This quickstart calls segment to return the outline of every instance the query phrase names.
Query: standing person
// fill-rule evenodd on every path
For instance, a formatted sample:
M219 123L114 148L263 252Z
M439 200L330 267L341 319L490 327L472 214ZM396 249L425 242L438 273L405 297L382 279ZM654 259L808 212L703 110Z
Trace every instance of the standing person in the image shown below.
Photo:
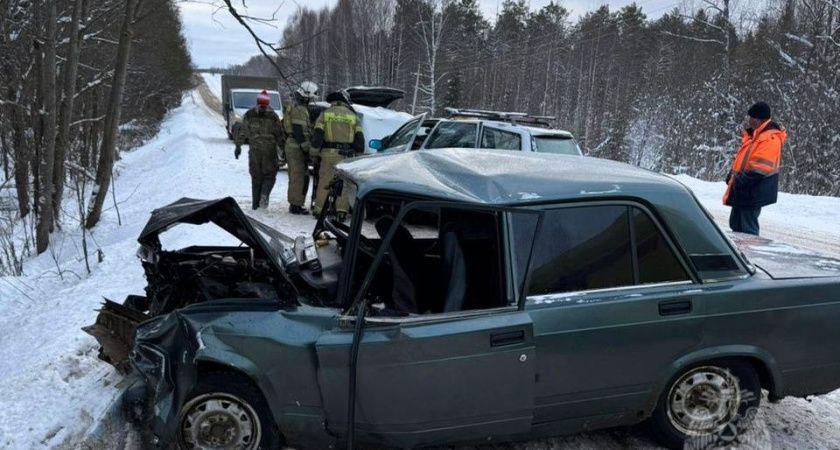
M308 164L311 139L311 125L307 106L318 94L318 87L314 82L304 81L298 86L293 94L295 103L287 111L283 119L284 130L287 136L285 144L285 154L288 167L288 173L289 183L287 193L289 205L289 212L293 214L307 214L308 212L304 207L309 184Z
M327 188L335 174L335 166L344 159L364 152L364 138L360 122L355 113L350 106L347 94L341 90L328 94L325 100L331 104L318 118L315 123L312 141L312 149L321 159L319 175L319 182L313 214L319 215L328 195ZM336 208L339 221L345 219L349 209L349 203L345 192L337 201Z
M310 145L310 158L312 166L312 188L310 204L310 209L314 210L319 183L320 160L319 151L321 149L313 149ZM316 122L322 111L321 107L310 103L309 108L309 115L310 123L314 124Z
M257 97L256 106L248 110L245 114L235 142L235 158L238 159L241 153L241 146L247 139L249 143L249 152L248 157L252 191L252 209L267 208L270 193L275 183L280 161L278 151L282 148L284 137L282 125L278 116L270 106L270 100L267 92L263 90Z
M776 203L778 191L781 150L786 137L786 130L771 119L771 109L765 102L758 102L748 109L747 126L742 132L742 143L736 154L730 171L726 178L727 188L723 198L723 203L731 207L729 224L732 231L759 235L759 227L758 218L762 207Z

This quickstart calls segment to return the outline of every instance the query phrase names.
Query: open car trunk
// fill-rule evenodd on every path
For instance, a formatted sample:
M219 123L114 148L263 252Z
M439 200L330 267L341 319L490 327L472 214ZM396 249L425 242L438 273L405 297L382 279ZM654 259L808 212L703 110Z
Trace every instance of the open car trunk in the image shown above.
M796 247L790 244L775 241L763 237L740 233L731 232L726 233L750 262L764 271L774 279L806 278L819 277L833 277L840 276L840 259Z
M285 299L294 289L284 270L285 258L295 257L288 249L288 238L261 223L247 217L232 198L228 198L207 201L183 198L171 204L153 211L139 238L140 248L138 252L147 282L144 296L131 295L121 304L106 299L94 324L82 329L97 339L101 345L100 358L122 371L126 371L128 354L133 347L137 325L146 320L194 304L211 300L233 298L256 299ZM241 241L244 246L192 246L177 250L163 250L159 238L160 234L181 223L199 225L209 223L215 224Z
M352 104L356 104L373 107L381 107L386 108L395 101L405 97L405 91L399 89L387 87L367 86L350 87L345 89L349 96Z

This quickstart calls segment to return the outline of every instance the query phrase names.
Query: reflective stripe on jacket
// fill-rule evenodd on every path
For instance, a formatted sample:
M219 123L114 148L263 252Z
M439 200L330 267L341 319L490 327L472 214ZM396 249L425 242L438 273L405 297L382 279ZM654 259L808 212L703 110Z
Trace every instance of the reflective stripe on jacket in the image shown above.
M762 207L776 202L778 191L778 175L780 164L782 146L786 138L786 130L768 119L755 130L743 130L742 135L742 141L733 161L727 188L722 200L725 205L749 208Z
M353 144L355 133L361 133L362 131L360 122L355 113L342 103L335 103L323 112L318 118L314 126L315 130L321 130L324 134L324 141L329 143L342 144Z
M307 107L299 104L286 108L286 110L283 119L284 128L287 135L291 135L293 131L293 125L298 125L302 126L304 130L309 131L310 125L309 113Z

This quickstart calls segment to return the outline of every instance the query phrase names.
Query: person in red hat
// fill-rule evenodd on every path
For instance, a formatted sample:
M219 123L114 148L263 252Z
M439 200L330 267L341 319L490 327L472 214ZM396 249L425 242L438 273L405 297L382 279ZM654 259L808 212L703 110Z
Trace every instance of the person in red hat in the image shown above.
M276 174L280 167L280 160L278 152L283 148L285 138L282 124L279 117L270 106L270 99L267 91L263 90L256 98L256 106L248 110L244 115L242 124L236 137L234 155L237 160L241 153L241 145L247 140L249 144L249 151L248 158L252 189L252 209L267 208L270 194L276 180Z

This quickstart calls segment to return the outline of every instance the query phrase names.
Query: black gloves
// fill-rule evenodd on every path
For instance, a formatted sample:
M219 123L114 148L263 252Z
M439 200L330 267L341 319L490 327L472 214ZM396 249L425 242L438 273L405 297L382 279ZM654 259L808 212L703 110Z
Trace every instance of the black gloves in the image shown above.
M241 154L241 147L237 145L235 148L234 155L237 160Z

